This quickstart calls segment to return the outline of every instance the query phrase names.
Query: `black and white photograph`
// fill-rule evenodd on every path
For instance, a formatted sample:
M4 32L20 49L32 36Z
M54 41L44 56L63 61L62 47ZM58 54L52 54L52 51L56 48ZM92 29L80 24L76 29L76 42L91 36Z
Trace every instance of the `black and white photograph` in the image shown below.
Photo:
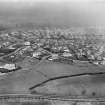
M0 0L0 105L105 105L105 0Z

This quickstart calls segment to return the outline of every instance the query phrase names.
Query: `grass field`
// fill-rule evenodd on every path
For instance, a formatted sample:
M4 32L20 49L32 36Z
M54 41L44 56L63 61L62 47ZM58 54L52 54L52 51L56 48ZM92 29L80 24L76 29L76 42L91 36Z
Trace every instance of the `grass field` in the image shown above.
M55 63L47 62L45 62L36 68L36 66L29 67L29 71L27 68L27 70L23 69L24 70L14 72L9 74L0 80L0 94L17 93L15 94L28 93L30 94L32 92L28 89L31 87L40 83L53 77L57 77L61 76L72 75L82 73L88 73L105 72L104 67L100 67L91 65L88 66L87 64L86 68L84 65L83 67L78 65L70 65ZM69 78L60 79L52 81L48 81L50 82L43 84L47 87L50 87L55 86L54 91L51 91L53 90L49 88L49 91L45 91L45 87L43 88L39 86L40 87L35 88L35 91L39 92L39 93L44 91L45 93L49 93L47 92L54 94L55 92L58 94L66 94L66 93L70 95L70 94L73 95L81 95L82 92L83 94L83 90L86 90L88 92L84 95L90 95L90 97L92 93L94 97L94 93L96 96L98 95L100 96L104 95L104 88L105 82L104 77L105 79L105 74L102 75L91 76L87 76L89 75L84 76ZM57 92L56 90L58 87L62 89L58 90ZM78 90L76 92L72 92L76 90L74 89ZM95 89L95 94L94 92L93 90L94 90ZM83 88L82 86L83 84ZM56 83L58 84L55 84ZM73 88L74 87L76 88ZM96 94L97 92L97 95Z

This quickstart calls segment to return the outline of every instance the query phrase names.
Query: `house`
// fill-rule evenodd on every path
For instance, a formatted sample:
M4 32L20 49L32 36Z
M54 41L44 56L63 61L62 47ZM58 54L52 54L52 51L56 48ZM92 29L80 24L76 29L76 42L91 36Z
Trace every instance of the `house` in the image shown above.
M74 55L68 52L64 52L62 55L64 57L72 57Z
M37 51L32 53L32 57L34 57L40 60L42 59L41 54L42 56L42 53Z
M31 55L34 57L39 57L37 56L41 55L41 52L35 52Z
M31 43L27 41L28 42L24 42L24 45L29 46L31 45Z
M90 55L89 57L88 55L88 59L93 60L95 60L95 56L94 55Z
M63 50L65 51L63 52L69 52L71 51L67 48Z
M64 52L70 52L70 51L65 45L63 48Z
M100 62L101 65L105 65L105 60L104 60Z
M92 63L96 65L99 65L101 63L98 61L93 61Z
M51 60L58 59L59 55L58 57L58 54L52 54L51 57L48 58L48 60L53 61Z
M16 69L16 65L14 64L7 64L0 66L0 68L2 68L10 70Z

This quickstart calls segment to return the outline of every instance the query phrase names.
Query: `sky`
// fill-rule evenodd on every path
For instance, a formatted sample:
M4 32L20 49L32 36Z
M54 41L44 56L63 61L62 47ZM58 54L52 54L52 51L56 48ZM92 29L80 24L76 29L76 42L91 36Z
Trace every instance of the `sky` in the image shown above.
M71 26L100 26L105 27L105 0L0 0L0 23L3 22L11 23L15 23L17 21L21 23L22 22L37 22L47 24L47 23L52 24L67 24ZM2 4L3 2L3 6ZM4 19L6 20L3 20Z
M72 2L70 1L75 2L104 2L104 0L0 0L0 1L5 2L47 2L45 1L50 2L61 2L64 1L62 2L67 1Z

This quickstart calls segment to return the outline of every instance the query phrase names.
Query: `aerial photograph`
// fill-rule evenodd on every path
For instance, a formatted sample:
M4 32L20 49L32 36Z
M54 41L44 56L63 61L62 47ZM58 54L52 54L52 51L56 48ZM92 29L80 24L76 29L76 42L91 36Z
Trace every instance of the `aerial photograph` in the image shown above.
M0 0L0 105L105 105L105 0Z

